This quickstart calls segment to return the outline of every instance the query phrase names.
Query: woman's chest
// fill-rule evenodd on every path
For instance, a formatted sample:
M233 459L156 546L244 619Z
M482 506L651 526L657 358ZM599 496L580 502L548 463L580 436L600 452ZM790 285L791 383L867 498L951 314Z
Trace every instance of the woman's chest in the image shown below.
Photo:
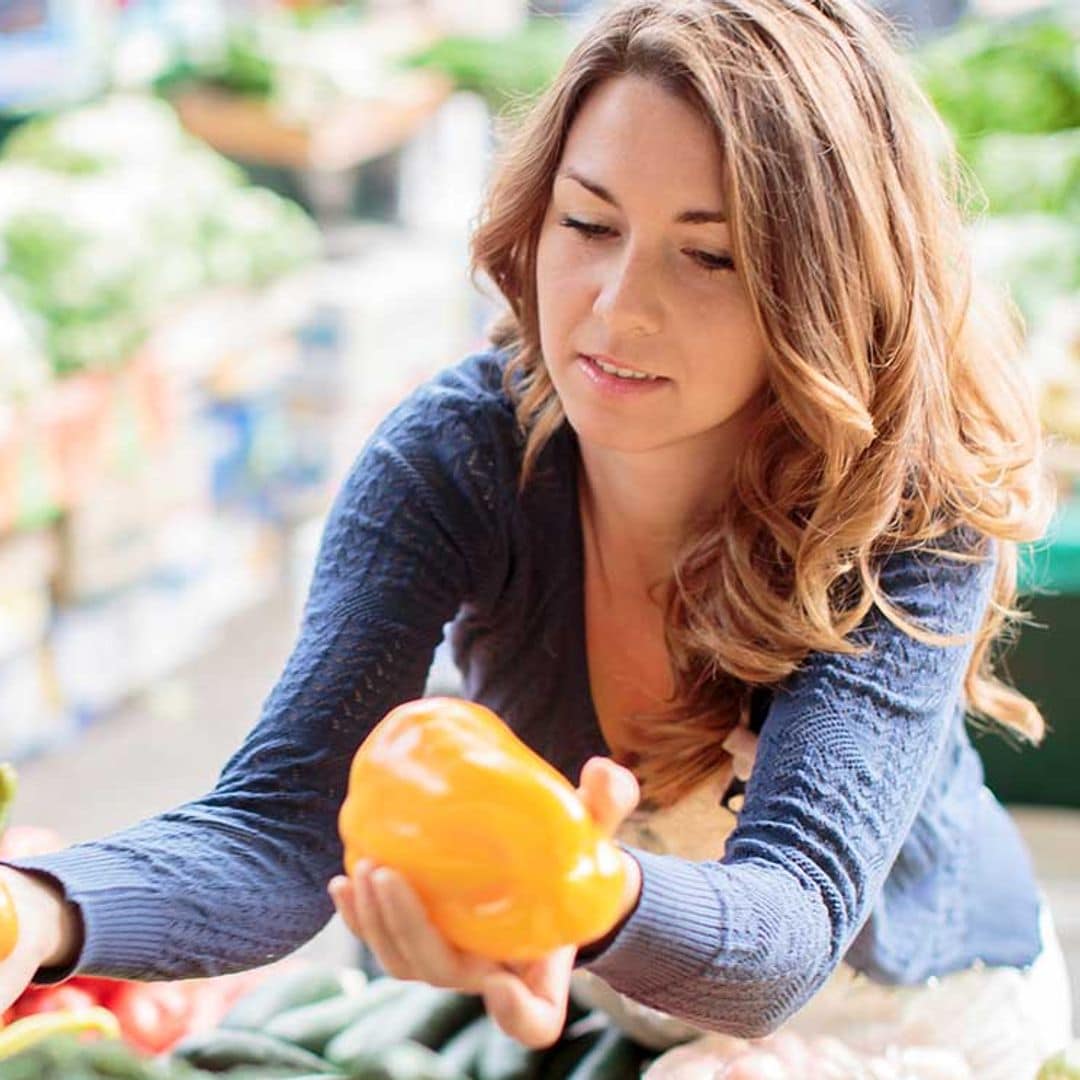
M670 705L674 683L665 637L663 611L646 596L616 595L605 589L587 572L584 585L585 646L590 694L600 728L609 747L617 755L624 743L628 723L636 716L659 713Z

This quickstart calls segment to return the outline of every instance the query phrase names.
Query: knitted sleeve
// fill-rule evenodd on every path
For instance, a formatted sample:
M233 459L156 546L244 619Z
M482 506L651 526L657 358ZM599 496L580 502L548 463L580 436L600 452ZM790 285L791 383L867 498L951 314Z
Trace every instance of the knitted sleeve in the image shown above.
M449 375L423 388L385 421L357 460L329 515L297 643L254 728L207 795L106 838L10 865L50 875L78 907L84 928L83 948L73 969L39 973L39 981L56 981L74 970L134 979L162 979L215 974L266 963L291 951L315 934L333 913L325 886L342 862L336 819L353 753L370 728L394 705L419 695L444 624L477 587L476 568L496 566L506 556L495 523L499 518L500 462L477 388Z

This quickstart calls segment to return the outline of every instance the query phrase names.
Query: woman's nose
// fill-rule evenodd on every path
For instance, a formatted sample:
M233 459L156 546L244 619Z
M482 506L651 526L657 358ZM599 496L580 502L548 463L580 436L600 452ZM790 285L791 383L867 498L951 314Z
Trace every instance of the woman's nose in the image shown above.
M594 313L603 320L613 334L649 335L658 332L661 324L661 309L655 265L650 260L628 248L607 265L594 304Z

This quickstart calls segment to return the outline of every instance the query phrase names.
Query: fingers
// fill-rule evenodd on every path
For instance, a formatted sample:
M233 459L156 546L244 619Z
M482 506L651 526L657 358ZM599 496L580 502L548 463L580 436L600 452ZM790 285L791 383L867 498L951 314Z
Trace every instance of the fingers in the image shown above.
M385 971L395 978L412 979L421 977L413 974L402 952L387 926L372 884L372 864L362 861L357 863L351 879L335 878L331 886L331 895L337 905L340 896L339 910L351 931L371 948Z
M508 1035L530 1048L538 1049L552 1045L559 1038L565 1019L565 1005L561 1010L531 994L520 979L508 973L500 973L489 977L484 984L483 995L486 1011L493 1021Z
M488 1013L503 1031L526 1045L538 1048L554 1044L564 1028L575 948L561 948L534 962L508 967L454 948L430 921L420 899L401 875L387 868L374 868L368 863L358 863L352 878L337 876L327 886L336 908L352 933L367 943L387 973L395 978L421 981L470 993L482 993Z
M504 1032L525 1045L534 1048L546 1047L557 1041L565 1024L574 949L563 948L525 968L521 973L500 972L485 978L482 990L485 1006L490 1017Z
M328 891L334 904L337 913L342 919L351 933L357 937L362 937L359 923L356 918L354 909L355 903L353 885L349 878L339 874L331 880L328 886Z
M373 873L374 886L384 924L414 978L438 986L452 988L467 992L478 992L483 979L500 968L485 958L457 950L431 922L418 896L401 875L382 867Z
M457 950L431 922L418 896L401 875L390 869L363 862L357 864L352 880L339 875L330 882L329 891L337 909L351 932L368 944L387 973L396 978L420 981L469 993L478 993L483 979L501 968L489 959Z
M640 799L640 790L636 779L631 771L604 757L593 757L588 760L582 769L578 793L589 812L601 829L612 835L636 807Z

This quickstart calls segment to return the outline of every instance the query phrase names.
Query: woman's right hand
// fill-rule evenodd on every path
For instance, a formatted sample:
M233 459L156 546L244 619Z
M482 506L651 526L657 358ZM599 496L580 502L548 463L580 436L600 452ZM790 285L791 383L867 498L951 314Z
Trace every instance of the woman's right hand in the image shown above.
M79 930L78 919L72 905L64 901L61 892L46 879L0 865L0 880L9 892L18 920L18 937L13 951L0 965L0 1011L4 1011L21 995L40 967L69 964L78 949Z

